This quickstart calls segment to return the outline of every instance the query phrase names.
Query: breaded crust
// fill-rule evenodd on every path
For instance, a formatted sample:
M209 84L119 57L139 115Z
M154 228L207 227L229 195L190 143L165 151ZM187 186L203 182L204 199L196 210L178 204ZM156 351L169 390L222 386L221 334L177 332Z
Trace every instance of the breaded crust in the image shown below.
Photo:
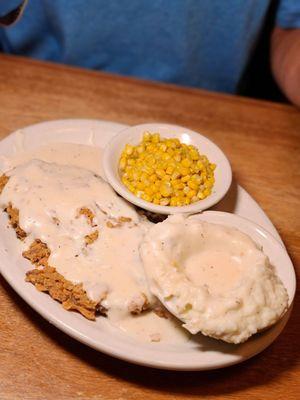
M42 266L42 269L35 269L26 273L26 281L31 282L40 291L47 292L54 299L62 303L63 307L67 310L75 310L79 312L88 319L95 320L96 314L100 314L105 315L106 311L104 307L99 302L95 302L89 299L81 284L74 284L67 280L52 267L48 265L48 260L51 253L47 245L37 238L30 246L28 250L22 253L23 257L27 258L30 262L38 267Z
M3 210L8 214L9 220L11 225L14 229L18 238L22 241L26 236L26 232L20 228L19 221L19 210L13 207L11 203L9 203L7 207ZM4 174L0 176L0 194L1 194L5 186L9 180L9 177Z
M132 219L128 217L124 217L122 216L118 218L110 218L110 220L106 222L106 226L109 228L116 228L121 227L124 223L128 223L132 221Z
M51 253L47 245L37 238L30 246L28 250L24 251L22 254L23 257L27 259L33 264L37 266L48 266L48 259Z
M85 241L86 245L89 245L93 243L97 240L99 235L99 231L97 230L94 231L90 234L85 236Z
M9 177L4 174L0 176L0 194L1 194L4 188L4 186L5 186L9 179Z
M93 222L94 216L94 214L89 208L85 207L81 207L78 212L76 217L78 218L82 215L87 219L88 223L92 226L94 226Z
M66 310L75 310L79 312L85 317L89 319L94 320L97 314L105 315L107 310L99 302L95 302L89 299L81 284L75 284L65 279L62 275L58 273L54 267L49 266L48 260L51 253L46 243L43 243L40 239L36 239L30 246L28 250L24 251L22 254L24 258L28 259L31 263L37 267L44 267L41 269L35 269L26 273L26 281L30 282L35 285L38 290L49 293L52 298L61 302L63 306ZM11 225L15 231L18 239L23 240L27 235L25 231L19 226L19 210L14 208L10 202L4 210L8 215ZM92 244L98 237L98 231L95 231L85 237L86 244ZM93 214L86 208L82 208L82 212L87 218L92 226ZM0 182L2 191L9 178L3 175Z
M62 303L62 306L67 310L75 310L81 313L85 317L90 320L95 320L96 314L99 313L105 314L105 309L97 302L90 300L87 295L81 284L74 284L67 280L52 267L47 266L40 269L35 269L26 273L26 281L30 282L35 285L36 289L43 292L47 292L54 299Z
M8 214L10 224L13 228L15 231L18 238L18 239L23 240L27 235L25 231L20 227L19 222L19 211L18 209L13 207L11 203L9 203L7 207L3 210Z
M36 239L27 250L22 253L23 257L29 260L37 268L26 273L26 281L32 283L39 291L46 292L54 299L62 303L62 306L67 310L75 310L79 312L88 319L94 320L97 314L106 315L107 310L100 304L104 298L97 302L93 301L89 299L84 289L82 284L74 284L66 279L56 271L56 269L47 263L51 253L46 243L43 243L40 239ZM10 202L4 210L8 215L10 223L16 233L18 239L23 240L27 235L25 231L19 226L19 211ZM149 308L150 304L145 294L141 293L141 296L132 300L128 306L128 310L133 314L139 314ZM79 209L77 217L82 215L86 218L89 225L94 226L94 214L88 207L83 207ZM132 222L131 218L121 217L107 222L107 226L111 228L122 226L122 224ZM85 241L86 245L90 245L98 239L100 231L96 230L90 234L85 236ZM0 195L9 179L5 174L0 177ZM59 226L59 220L54 216L53 221Z

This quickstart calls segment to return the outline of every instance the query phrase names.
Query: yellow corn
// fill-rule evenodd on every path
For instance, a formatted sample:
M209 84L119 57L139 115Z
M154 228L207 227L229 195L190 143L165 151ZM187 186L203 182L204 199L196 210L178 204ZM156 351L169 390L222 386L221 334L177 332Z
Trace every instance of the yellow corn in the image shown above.
M187 168L191 166L192 162L190 159L186 158L185 158L181 161L181 165L184 167L188 167Z
M192 180L191 179L188 183L188 186L192 189L197 190L199 188L199 184L196 182Z
M190 175L186 175L181 178L181 182L185 183L190 181L191 177Z
M177 138L173 139L171 138L165 139L160 137L159 133L155 133L145 132L142 140L136 147L130 144L126 144L119 161L119 172L123 183L127 189L139 197L155 204L167 206L183 206L203 199L210 195L215 181L214 172L216 165L209 162L205 155L200 155L198 149L191 145L187 145L180 142Z
M190 190L186 195L187 197L191 199L192 198L195 196L196 196L197 192L194 190Z
M167 185L163 185L160 190L161 195L164 197L171 197L169 196L173 193L173 189L169 186Z
M164 198L160 200L159 203L159 204L163 206L167 206L169 204L170 200L169 198Z
M174 167L171 165L166 168L166 173L170 175L174 172Z

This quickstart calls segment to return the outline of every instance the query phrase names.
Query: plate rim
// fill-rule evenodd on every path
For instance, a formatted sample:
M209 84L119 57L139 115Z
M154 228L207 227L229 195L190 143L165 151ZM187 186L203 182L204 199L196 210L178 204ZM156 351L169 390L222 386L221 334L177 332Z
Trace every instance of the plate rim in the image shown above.
M163 361L157 360L154 363L139 359L134 359L131 355L128 357L123 354L121 355L117 352L101 348L92 340L86 337L83 333L76 331L58 318L50 312L44 309L44 307L37 304L30 298L29 293L23 291L3 270L2 265L0 265L1 272L4 278L20 297L25 301L37 312L45 319L70 336L84 344L104 353L123 360L140 365L162 369L175 370L183 370L187 371L196 370L207 370L226 367L232 365L242 362L262 351L271 344L282 331L289 318L292 309L292 305L286 314L280 322L282 326L278 333L274 337L274 338L261 349L245 358L211 365L210 366L200 367L196 365L169 365ZM103 125L110 126L115 126L115 135L126 125L109 121L105 121L93 119L64 119L60 120L45 121L22 128L15 131L8 135L0 141L0 148L3 141L20 131L41 128L52 124L54 129L62 123L75 124L79 123L83 124L92 122L93 124L102 125L103 130ZM242 188L239 186L250 198L262 212L266 220L269 221L274 231L273 233L280 238L275 228L265 213L252 197ZM233 213L233 215L246 219L245 218ZM218 211L206 211L209 212L220 212ZM257 225L254 221L248 220ZM265 231L267 228L262 227ZM267 232L272 233L267 229Z

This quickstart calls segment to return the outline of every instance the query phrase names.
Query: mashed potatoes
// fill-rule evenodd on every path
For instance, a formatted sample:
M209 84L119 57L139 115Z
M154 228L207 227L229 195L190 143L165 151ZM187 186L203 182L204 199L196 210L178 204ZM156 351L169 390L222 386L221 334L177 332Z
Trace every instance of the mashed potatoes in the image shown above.
M140 250L146 274L149 281L150 289L174 315L184 322L183 326L193 334L200 332L208 336L223 340L230 343L241 343L257 332L274 324L286 311L288 304L288 295L282 283L275 273L267 257L249 237L236 229L200 221L195 217L186 217L178 215L170 217L163 222L151 227L141 246Z

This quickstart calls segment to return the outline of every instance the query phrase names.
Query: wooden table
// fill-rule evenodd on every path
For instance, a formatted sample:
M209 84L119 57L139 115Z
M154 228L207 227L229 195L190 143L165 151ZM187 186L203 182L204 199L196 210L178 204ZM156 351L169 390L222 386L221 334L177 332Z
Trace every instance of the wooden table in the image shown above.
M0 138L21 127L41 121L65 118L97 118L132 124L150 121L161 121L183 125L202 132L222 147L231 161L235 177L240 184L256 199L272 220L280 233L299 272L300 263L299 222L299 169L300 113L295 107L212 93L205 91L152 83L95 72L43 63L19 58L0 56ZM193 399L201 397L208 399L300 399L300 342L299 297L296 298L293 314L286 328L279 338L263 353L240 365L212 372L169 372L139 367L111 358L80 344L49 324L21 300L1 277L0 299L0 400L55 399L115 399Z

